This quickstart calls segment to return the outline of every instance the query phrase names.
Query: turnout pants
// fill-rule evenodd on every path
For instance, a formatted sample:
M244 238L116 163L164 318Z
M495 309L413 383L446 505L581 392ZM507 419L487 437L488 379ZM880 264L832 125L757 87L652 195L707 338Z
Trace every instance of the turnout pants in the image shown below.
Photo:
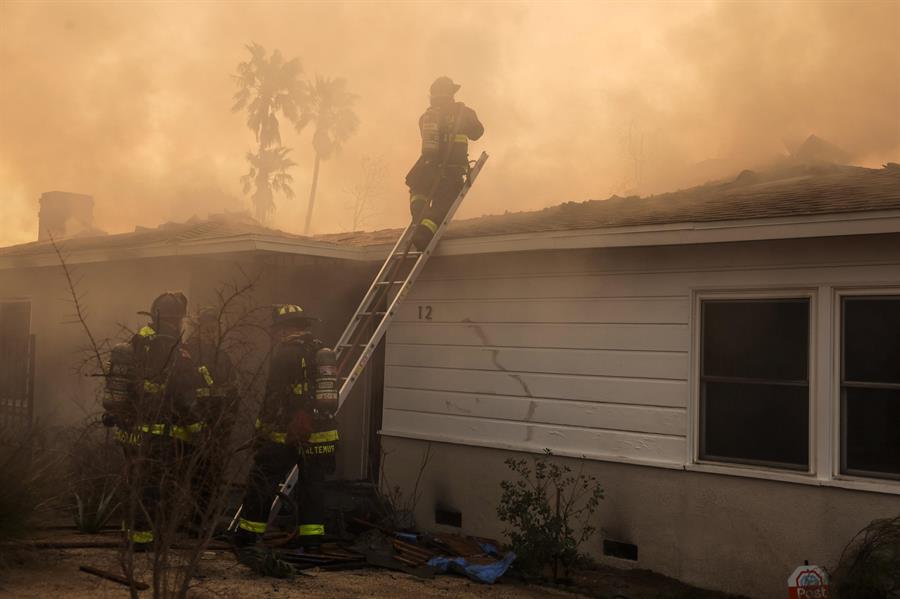
M295 464L299 466L299 478L294 492L299 504L297 533L302 540L319 541L325 533L324 481L326 472L321 466L320 461L307 454L298 447L263 439L258 444L249 476L248 487L244 498L239 527L245 537L249 534L260 534L265 533L272 503L280 485Z
M168 526L166 520L173 518L190 518L191 512L190 482L185 480L186 465L190 462L192 448L188 443L167 434L156 434L145 432L117 434L123 447L127 462L127 481L129 488L136 488L137 496L127 501L123 526L127 539L136 546L149 547L154 541L154 529Z
M423 250L428 244L464 185L464 168L455 166L447 166L442 173L439 165L428 163L420 158L406 177L406 181L410 191L410 209L413 221L418 225L413 237L413 243L418 250Z

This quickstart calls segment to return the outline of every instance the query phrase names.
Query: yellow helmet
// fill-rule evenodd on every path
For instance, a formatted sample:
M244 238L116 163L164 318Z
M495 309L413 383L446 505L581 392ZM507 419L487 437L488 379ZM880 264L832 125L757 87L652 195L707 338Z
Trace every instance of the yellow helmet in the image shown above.
M302 326L310 326L316 319L306 314L300 306L293 304L278 304L273 307L273 326L278 327L288 324L292 324Z

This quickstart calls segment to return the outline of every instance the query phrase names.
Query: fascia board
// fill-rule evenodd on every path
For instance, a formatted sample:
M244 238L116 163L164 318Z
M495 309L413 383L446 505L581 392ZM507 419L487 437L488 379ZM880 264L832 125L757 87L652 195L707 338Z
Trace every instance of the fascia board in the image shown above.
M256 235L243 235L231 238L208 240L186 241L169 244L161 243L131 248L101 248L66 252L64 240L59 245L68 264L81 264L165 257L265 251L364 261L370 259L360 248L344 247L313 241L299 241ZM33 255L0 257L0 270L59 266L59 260L55 253L51 250Z
M547 250L699 244L764 240L892 233L900 232L900 211L835 214L812 217L773 218L691 223L680 223L668 225L558 231L509 235L488 236L443 240L434 254L447 256L473 254Z

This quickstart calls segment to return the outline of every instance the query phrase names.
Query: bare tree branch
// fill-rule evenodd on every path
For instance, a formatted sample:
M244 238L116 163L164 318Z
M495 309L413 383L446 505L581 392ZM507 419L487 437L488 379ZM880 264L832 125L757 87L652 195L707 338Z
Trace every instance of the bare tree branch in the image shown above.
M48 231L49 238L63 270L71 296L71 300L75 308L75 314L90 342L90 347L93 353L93 357L96 361L97 367L101 373L106 374L104 364L99 347L86 321L86 317L78 294L76 290L77 283L73 283L72 273L63 256L59 246L56 242L52 234Z

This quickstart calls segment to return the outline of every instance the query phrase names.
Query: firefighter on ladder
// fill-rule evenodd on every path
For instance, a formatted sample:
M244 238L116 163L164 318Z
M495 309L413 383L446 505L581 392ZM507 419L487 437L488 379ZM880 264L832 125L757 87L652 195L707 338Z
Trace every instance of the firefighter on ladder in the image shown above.
M199 432L203 426L193 412L195 391L199 384L196 368L182 342L182 322L186 313L187 300L181 292L167 292L155 298L150 309L151 322L141 328L128 343L116 345L111 352L106 388L104 424L117 427L116 438L122 444L128 464L128 484L139 486L134 490L137 501L126 509L124 528L128 542L138 551L152 546L159 504L180 478L179 474L189 461L191 436Z
M461 87L448 77L439 77L430 86L430 106L419 119L419 126L422 142L421 155L407 175L406 182L410 190L410 209L414 223L419 223L412 239L416 248L422 250L427 246L450 207L464 185L464 176L468 169L468 140L478 140L485 131L474 110L455 100L454 95Z
M237 546L254 544L266 530L271 505L278 491L278 487L295 465L299 466L299 510L295 544L310 548L318 547L325 535L324 479L326 475L334 472L338 436L334 416L337 405L336 396L317 394L317 378L326 362L333 364L333 352L312 336L311 326L314 319L307 316L299 306L287 304L273 308L273 330L275 341L262 407L256 423L257 433L254 456L235 539Z

